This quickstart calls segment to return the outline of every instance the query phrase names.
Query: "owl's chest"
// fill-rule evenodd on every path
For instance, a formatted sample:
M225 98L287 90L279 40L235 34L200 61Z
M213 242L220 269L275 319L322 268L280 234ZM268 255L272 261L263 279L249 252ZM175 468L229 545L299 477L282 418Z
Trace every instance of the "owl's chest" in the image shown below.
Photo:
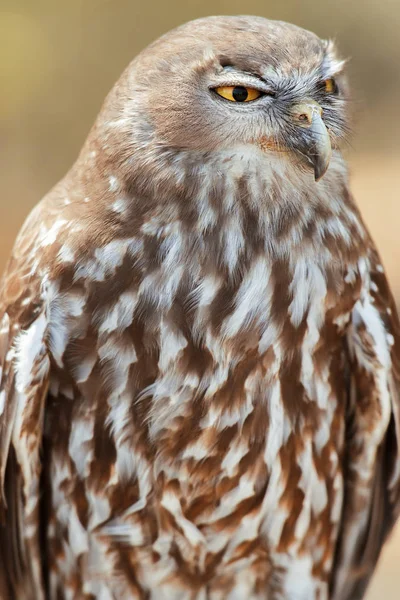
M286 274L272 269L261 259L232 291L225 282L217 289L210 282L200 285L201 292L195 303L193 292L182 302L178 299L175 305L158 319L154 379L139 392L138 398L150 408L147 417L149 436L158 449L158 460L172 466L171 477L178 465L180 474L192 480L206 481L207 476L221 480L240 477L254 469L259 486L262 479L259 471L269 472L294 436L308 436L323 447L333 437L340 447L341 435L335 436L333 429L342 427L336 420L342 413L346 397L346 358L344 350L345 330L349 319L352 302L349 294L342 310L334 303L338 300L337 292L330 288L317 268L295 273L290 284ZM304 452L301 444L292 452Z
M149 452L156 448L161 470L168 470L200 476L236 477L250 467L248 454L262 456L264 462L259 467L268 471L282 446L288 441L292 433L301 436L308 431L326 441L329 437L337 401L343 393L344 379L343 333L351 307L351 284L346 284L342 272L328 278L317 260L299 257L295 262L269 259L265 253L252 260L243 272L229 275L222 269L206 270L198 263L185 261L174 269L171 261L137 279L132 286L132 270L115 273L118 286L106 280L98 282L89 293L76 289L55 299L50 307L52 350L57 369L52 390L69 398L82 397L86 409L103 414L103 427L112 430L117 446L130 435L134 443L144 443ZM108 290L112 300L104 301Z
M189 253L185 260L176 263L169 257L171 247L155 269L143 269L139 275L131 266L108 257L108 263L114 268L113 279L106 278L106 268L94 273L94 283L72 287L68 292L54 296L49 306L51 347L55 364L63 370L63 379L71 378L69 387L84 395L101 393L111 412L119 397L131 404L143 418L151 441L179 427L185 432L192 422L200 430L223 431L227 428L249 426L250 416L256 413L266 422L273 407L284 406L291 419L296 419L310 401L322 406L335 384L330 375L342 360L342 339L357 293L357 274L329 268L314 257L300 256L294 259L271 258L264 252L251 258L245 268L230 272L217 261L213 269L205 259L198 260ZM94 265L79 265L78 270L88 272Z
M201 570L210 556L221 555L221 574L230 563L234 579L247 540L254 540L248 554L249 567L239 569L248 577L258 577L259 569L252 569L250 563L261 564L266 578L271 555L279 563L280 557L313 551L316 557L325 556L327 543L334 538L341 507L342 479L340 468L343 434L343 410L345 399L345 358L340 344L351 304L350 291L343 282L338 292L339 277L327 278L316 261L272 262L262 254L234 278L217 269L197 272L186 264L147 273L132 285L132 270L117 274L114 282L100 281L92 288L73 289L56 297L50 306L51 340L54 365L46 427L48 433L57 425L57 438L49 436L56 518L64 527L73 527L63 508L70 494L79 492L87 508L88 528L102 531L107 538L128 541L143 564L155 553L160 556L159 569L178 551L184 563ZM347 299L339 310L339 298ZM59 461L68 454L68 462Z

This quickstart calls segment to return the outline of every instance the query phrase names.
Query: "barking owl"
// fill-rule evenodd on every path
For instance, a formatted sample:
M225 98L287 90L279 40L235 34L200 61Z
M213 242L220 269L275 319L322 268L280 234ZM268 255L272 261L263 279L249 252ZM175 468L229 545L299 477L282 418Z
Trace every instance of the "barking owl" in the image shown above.
M0 488L0 597L4 600L354 600L362 598L384 542L396 518L400 504L399 417L399 321L381 262L349 191L347 169L341 150L348 131L348 90L342 62L331 44L293 25L252 17L212 17L185 24L155 41L132 62L109 95L79 157L65 178L36 206L20 232L1 286Z

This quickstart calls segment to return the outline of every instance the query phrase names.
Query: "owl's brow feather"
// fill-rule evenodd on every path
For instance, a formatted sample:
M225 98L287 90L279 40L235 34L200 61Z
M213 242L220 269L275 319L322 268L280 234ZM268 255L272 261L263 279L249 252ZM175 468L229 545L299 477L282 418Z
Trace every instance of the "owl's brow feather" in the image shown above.
M336 76L342 73L349 59L339 59L336 55L336 51L335 44L333 40L327 40L326 45L325 52L323 58L320 68L321 73L323 78L327 78Z

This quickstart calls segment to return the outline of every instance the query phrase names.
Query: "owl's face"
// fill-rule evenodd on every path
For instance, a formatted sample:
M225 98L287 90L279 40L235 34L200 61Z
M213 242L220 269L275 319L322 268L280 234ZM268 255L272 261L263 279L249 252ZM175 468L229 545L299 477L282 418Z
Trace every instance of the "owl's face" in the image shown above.
M194 21L179 28L161 38L142 53L140 64L135 74L137 100L146 112L149 126L158 145L184 151L217 152L252 146L267 154L276 153L293 158L301 168L313 168L317 180L323 176L328 167L332 148L337 148L348 130L346 112L347 85L343 73L343 62L336 59L333 45L306 31L285 23L245 17L218 17L211 19Z

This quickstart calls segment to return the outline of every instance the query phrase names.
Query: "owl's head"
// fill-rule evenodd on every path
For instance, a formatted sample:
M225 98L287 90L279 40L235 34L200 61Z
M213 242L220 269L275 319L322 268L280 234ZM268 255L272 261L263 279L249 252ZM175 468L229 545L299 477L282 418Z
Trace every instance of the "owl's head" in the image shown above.
M328 169L333 149L339 148L348 130L346 109L347 85L343 72L344 62L337 59L333 43L321 40L312 33L289 24L256 17L239 16L235 17L212 17L190 22L163 36L142 52L129 69L122 93L125 97L124 115L129 118L142 152L154 155L164 149L178 153L208 156L247 148L291 162L298 169L312 173L318 181Z

